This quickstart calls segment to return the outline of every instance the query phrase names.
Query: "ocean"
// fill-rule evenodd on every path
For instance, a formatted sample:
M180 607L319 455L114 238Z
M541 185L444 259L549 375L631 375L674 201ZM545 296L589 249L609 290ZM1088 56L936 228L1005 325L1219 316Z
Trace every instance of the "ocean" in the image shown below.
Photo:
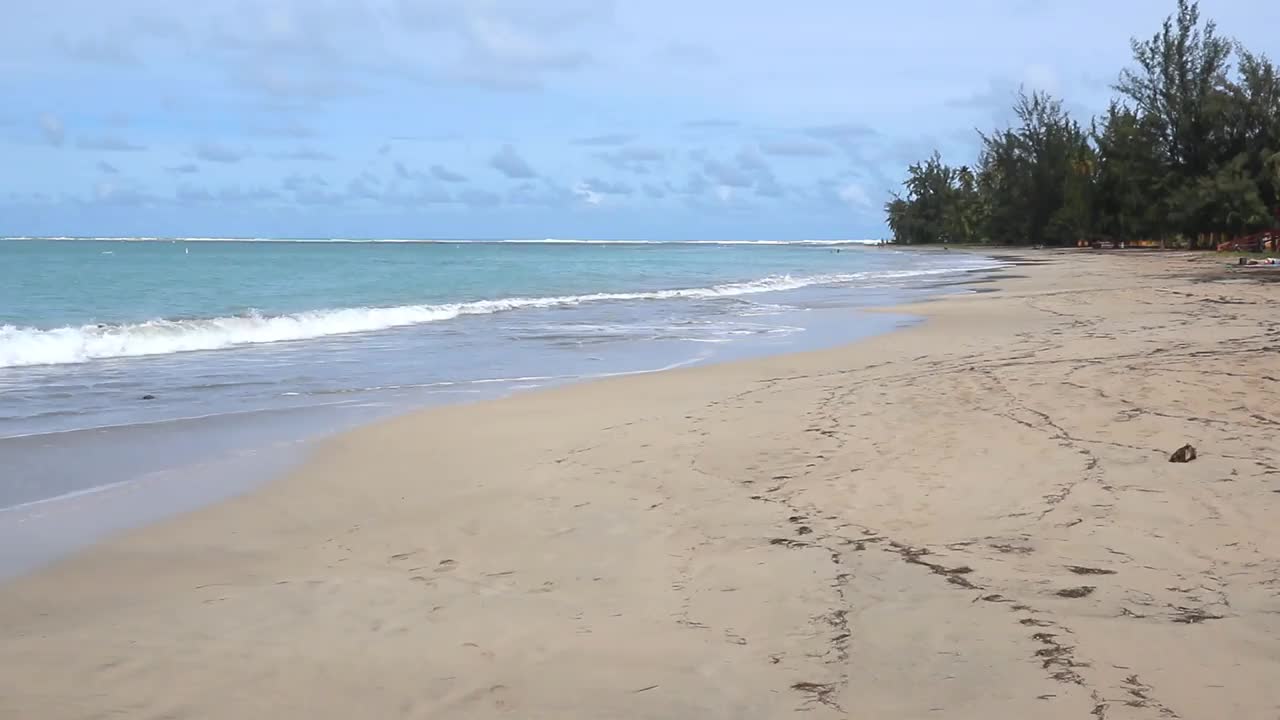
M965 273L996 264L989 259L961 253L919 253L846 242L298 241L150 239L0 239L0 480L0 513L49 513L48 502L127 488L137 503L142 480L191 497L226 494L251 467L264 468L285 449L322 435L426 405L479 399L581 379L653 371L777 352L832 346L891 328L905 319L856 309L901 302L964 279ZM205 478L205 490L186 492L197 476Z

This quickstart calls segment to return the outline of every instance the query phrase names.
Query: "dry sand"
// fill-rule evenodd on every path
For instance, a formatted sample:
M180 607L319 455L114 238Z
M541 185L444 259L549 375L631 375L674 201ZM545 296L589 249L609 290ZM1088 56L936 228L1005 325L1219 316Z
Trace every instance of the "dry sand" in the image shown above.
M803 712L808 718L1275 718L1280 711L1280 324L1280 285L1256 282L1187 255L1035 254L976 293L922 304L923 324L841 349L601 382L427 412L354 432L328 444L300 471L260 492L126 535L0 590L0 718L777 718ZM1188 441L1200 451L1196 462L1172 465L1169 453Z

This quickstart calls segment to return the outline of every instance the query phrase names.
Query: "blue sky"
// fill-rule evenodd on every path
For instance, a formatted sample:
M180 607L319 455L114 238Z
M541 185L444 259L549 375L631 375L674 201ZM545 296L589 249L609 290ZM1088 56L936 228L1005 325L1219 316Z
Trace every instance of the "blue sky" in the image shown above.
M1062 95L1083 120L1104 107L1133 35L1149 36L1174 6L1173 0L975 1L740 0L206 0L201 4L151 0L45 0L6 7L0 37L0 234L352 237L848 238L886 235L880 208L906 164L937 148L956 163L973 159L976 129L1006 122L1013 93L1021 85ZM1275 50L1280 2L1203 0L1202 12L1254 50Z

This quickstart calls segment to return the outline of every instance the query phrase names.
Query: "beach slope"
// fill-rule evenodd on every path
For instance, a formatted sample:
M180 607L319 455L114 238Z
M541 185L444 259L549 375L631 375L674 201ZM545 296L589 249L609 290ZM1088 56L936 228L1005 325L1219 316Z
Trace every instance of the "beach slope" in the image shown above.
M1273 717L1280 711L1280 457L1280 328L1274 323L1280 287L1217 271L1204 259L1184 255L1036 254L964 294L912 307L924 323L845 348L591 383L425 412L342 435L287 478L247 496L133 532L0 589L0 718L778 718L1145 718ZM1187 442L1198 448L1194 463L1170 463L1169 454Z

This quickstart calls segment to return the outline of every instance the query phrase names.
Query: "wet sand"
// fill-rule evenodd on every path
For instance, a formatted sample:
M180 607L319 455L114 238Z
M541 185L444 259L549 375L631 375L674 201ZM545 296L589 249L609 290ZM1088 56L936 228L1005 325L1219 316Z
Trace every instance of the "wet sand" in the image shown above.
M440 408L351 432L325 444L300 470L260 491L121 536L0 589L0 717L29 718L687 718L921 718L1202 718L1275 716L1280 703L1280 535L1273 530L1280 504L1280 365L1279 286L1202 256L1039 252L972 292L910 307L927 322L839 349L601 381L465 406ZM1198 448L1194 463L1169 463L1168 454L1186 442Z

